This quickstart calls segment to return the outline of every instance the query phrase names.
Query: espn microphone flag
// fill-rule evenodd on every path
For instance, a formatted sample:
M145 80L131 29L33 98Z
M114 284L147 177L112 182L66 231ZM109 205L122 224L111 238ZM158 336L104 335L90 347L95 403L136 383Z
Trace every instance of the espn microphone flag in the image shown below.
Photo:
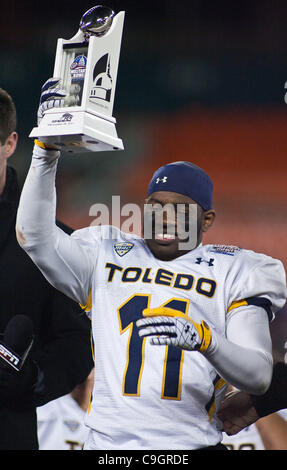
M33 337L33 324L30 318L24 315L16 315L7 324L3 337L3 341L0 341L0 362L3 361L18 372L20 371L32 346L34 338Z

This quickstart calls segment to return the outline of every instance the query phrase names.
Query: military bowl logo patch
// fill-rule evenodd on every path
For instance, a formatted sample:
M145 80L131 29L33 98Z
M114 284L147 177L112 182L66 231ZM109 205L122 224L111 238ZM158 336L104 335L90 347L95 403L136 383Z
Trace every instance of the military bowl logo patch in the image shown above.
M228 245L213 245L211 250L210 251L227 255L233 256L239 251L242 249L236 246Z
M134 244L129 242L120 242L114 244L114 248L117 254L121 257L122 257L126 254L133 248Z

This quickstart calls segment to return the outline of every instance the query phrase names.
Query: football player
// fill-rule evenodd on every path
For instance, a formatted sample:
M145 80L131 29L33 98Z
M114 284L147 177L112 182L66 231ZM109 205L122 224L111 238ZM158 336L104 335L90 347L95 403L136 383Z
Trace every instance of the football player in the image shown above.
M55 225L56 201L55 179L60 152L36 140L31 164L22 193L17 220L17 240L51 284L91 311L95 361L93 399L85 424L91 429L84 449L221 449L222 431L215 412L225 394L228 383L249 393L260 395L268 389L272 374L272 347L268 324L286 301L286 286L285 273L281 262L268 256L232 246L202 244L203 234L212 227L215 216L212 203L212 181L205 171L190 162L174 162L159 168L152 177L148 188L145 224L151 226L150 237L141 237L124 233L118 228L107 226L92 226L76 231L71 237L64 233ZM42 114L44 101L53 97L56 80L42 99ZM173 217L163 208L167 205L180 213L182 217ZM163 222L159 228L155 220L155 212L161 213ZM61 103L64 93L60 96L55 94L54 104Z

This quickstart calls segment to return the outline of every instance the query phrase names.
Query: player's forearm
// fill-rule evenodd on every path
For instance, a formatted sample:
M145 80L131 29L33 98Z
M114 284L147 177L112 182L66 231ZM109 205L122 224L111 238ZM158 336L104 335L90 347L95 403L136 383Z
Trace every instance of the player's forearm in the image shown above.
M23 189L20 200L17 217L16 228L17 238L20 245L25 251L30 252L38 250L41 245L53 243L56 226L55 220L56 208L56 196L55 181L59 152L55 151L47 151L35 145L31 164Z
M186 349L192 355L194 350L202 353L216 369L221 377L231 384L240 389L256 395L264 394L270 384L272 372L272 344L269 330L268 317L265 310L261 307L255 306L240 306L228 316L226 331L226 338L220 335L203 320L200 324L178 311L167 307L149 308L142 310L143 318L136 321L140 337L148 337L152 345L169 345Z
M257 350L243 347L230 341L213 331L211 344L205 356L216 369L220 376L224 378L229 383L239 389L255 395L261 395L267 390L271 382L272 370L272 355L262 350Z

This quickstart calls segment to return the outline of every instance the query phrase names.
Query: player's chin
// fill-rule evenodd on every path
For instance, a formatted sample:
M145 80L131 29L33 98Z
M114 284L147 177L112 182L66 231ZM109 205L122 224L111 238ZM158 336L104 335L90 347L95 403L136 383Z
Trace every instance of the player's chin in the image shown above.
M162 260L166 261L171 260L180 256L179 249L179 240L176 236L175 238L168 240L159 240L155 238L145 240L147 245L155 257Z

